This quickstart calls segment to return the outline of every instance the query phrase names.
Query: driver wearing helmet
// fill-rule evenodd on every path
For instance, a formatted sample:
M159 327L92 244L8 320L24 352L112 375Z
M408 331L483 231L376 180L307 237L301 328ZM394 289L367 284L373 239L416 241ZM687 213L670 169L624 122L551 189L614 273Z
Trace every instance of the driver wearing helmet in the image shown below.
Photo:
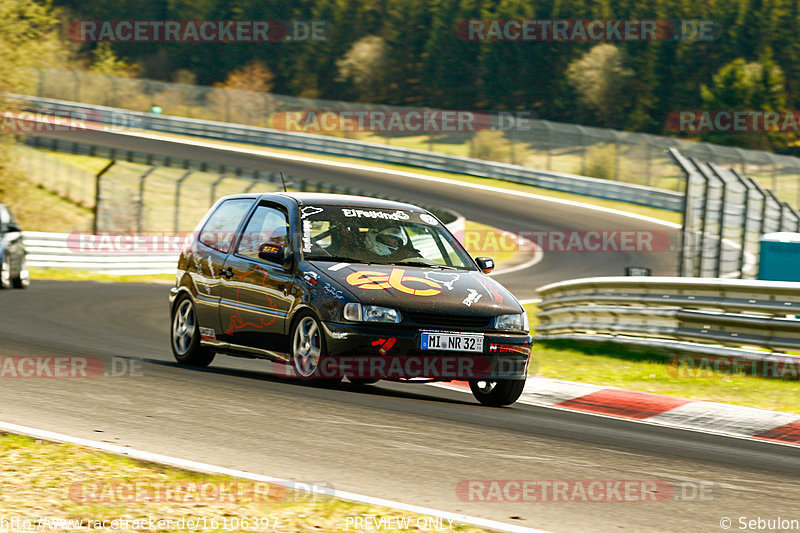
M372 253L384 259L400 260L414 255L413 248L409 249L407 245L409 240L407 234L400 228L395 226L391 226L383 229L372 228L367 232L366 239L366 248Z

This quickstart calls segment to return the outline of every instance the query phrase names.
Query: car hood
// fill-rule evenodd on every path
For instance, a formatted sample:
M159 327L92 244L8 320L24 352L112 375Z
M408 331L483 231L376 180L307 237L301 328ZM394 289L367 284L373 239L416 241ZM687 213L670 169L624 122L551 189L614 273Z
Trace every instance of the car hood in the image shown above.
M522 312L522 308L514 296L500 284L479 271L449 270L414 266L335 263L320 261L309 261L315 268L357 297L361 303L391 307L398 309L463 314L497 315Z

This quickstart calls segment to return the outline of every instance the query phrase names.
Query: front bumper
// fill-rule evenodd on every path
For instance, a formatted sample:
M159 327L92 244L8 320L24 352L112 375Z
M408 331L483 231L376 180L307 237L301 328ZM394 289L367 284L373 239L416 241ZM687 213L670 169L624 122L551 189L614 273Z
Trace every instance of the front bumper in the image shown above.
M349 324L325 322L323 326L329 358L325 363L324 373L334 373L360 379L421 379L442 381L461 380L473 380L526 379L532 340L531 335L480 331L446 331L456 333L482 333L484 337L483 352L460 352L436 350L424 350L420 349L422 332L436 330L415 328L399 325L381 325Z

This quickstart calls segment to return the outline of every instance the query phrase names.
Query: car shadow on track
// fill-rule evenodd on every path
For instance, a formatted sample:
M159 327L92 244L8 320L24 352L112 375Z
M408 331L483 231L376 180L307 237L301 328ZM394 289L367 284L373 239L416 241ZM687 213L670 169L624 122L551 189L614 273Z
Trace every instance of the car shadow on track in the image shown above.
M331 385L318 385L310 384L296 378L275 375L267 371L237 369L219 366L197 367L182 365L174 361L136 357L116 356L124 358L134 359L145 363L206 374L224 375L305 388L310 390L319 391L332 390L377 396L421 400L460 405L479 405L469 399L461 400L437 396L432 389L430 394L424 394L413 392L401 391L373 385L356 384L345 381ZM408 387L421 386L421 383L406 383L402 385ZM381 383L394 383L390 381L382 381Z

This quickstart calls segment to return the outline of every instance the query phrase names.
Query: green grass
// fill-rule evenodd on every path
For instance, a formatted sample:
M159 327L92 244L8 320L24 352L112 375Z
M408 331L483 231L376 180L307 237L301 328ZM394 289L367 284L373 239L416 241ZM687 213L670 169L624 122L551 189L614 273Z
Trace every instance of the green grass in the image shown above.
M92 211L70 200L63 198L56 193L30 180L28 175L11 163L4 167L0 161L0 201L8 206L17 219L24 230L31 231L69 232L76 231L85 231L91 228Z
M542 377L595 384L697 400L712 401L786 412L800 413L799 381L738 374L715 375L711 372L691 372L678 367L674 354L651 349L636 349L610 343L581 344L563 341L557 342L534 342L530 374ZM539 323L534 314L539 311L535 304L525 305L533 328Z
M20 436L0 434L0 457L3 467L0 477L0 517L21 519L110 520L116 519L141 520L151 517L172 521L173 527L157 529L166 532L186 532L176 523L180 519L206 520L207 526L215 519L221 527L201 529L205 531L345 531L347 517L406 517L414 526L419 515L384 507L348 502L330 497L288 490L280 486L215 475L206 475L148 463L72 445L51 443ZM231 527L232 520L245 517L262 517L271 519L256 527ZM476 533L487 530L453 523L453 530ZM77 530L73 528L51 528L58 531ZM86 524L79 530L92 530ZM152 530L146 527L137 530Z
M30 271L32 281L40 280L90 281L109 282L163 283L175 283L175 274L160 274L144 275L140 274L132 275L123 275L109 274L88 270L60 268L52 268L32 267Z

